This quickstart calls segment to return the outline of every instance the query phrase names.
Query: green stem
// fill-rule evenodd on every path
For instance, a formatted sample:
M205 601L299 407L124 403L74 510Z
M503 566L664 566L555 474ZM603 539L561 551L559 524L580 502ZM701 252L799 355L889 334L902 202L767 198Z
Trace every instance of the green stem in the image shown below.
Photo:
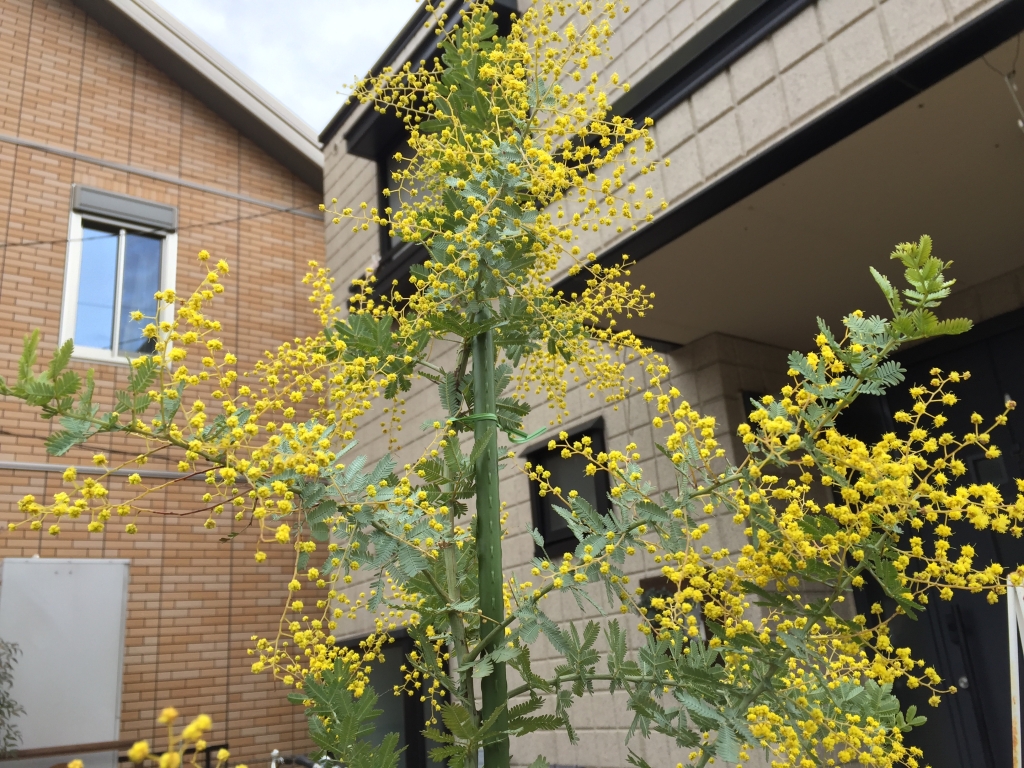
M454 667L452 671L452 678L458 682L459 694L465 701L473 702L474 692L471 673L463 670L467 647L465 624L459 611L451 610L448 614L452 634ZM448 516L448 529L450 540L443 551L446 582L450 600L455 603L462 601L457 563L458 551L454 543L457 500L453 491ZM476 755L472 755L472 766L467 755L466 768L475 768ZM475 714L475 703L468 709ZM447 465L444 472L447 476Z
M480 605L484 619L499 625L504 619L503 581L497 443L497 424L490 420L476 421L474 429L474 440L485 445L475 463L477 533ZM510 764L510 748L508 734L506 663L495 663L492 672L481 680L482 705L480 718L485 721L497 710L502 710L495 721L495 731L503 735L484 747L484 768L507 768ZM472 339L474 414L492 414L496 411L494 380L495 347L492 331L488 330Z
M457 393L461 392L462 382L466 372L467 364L471 355L471 341L467 341L460 347L458 356L454 382Z
M511 625L516 618L515 614L511 614L495 627L472 649L466 652L460 663L468 663L474 660L480 653L486 649L499 637L501 632L508 626ZM553 585L549 584L541 589L538 594L530 598L529 603L534 604L553 589Z

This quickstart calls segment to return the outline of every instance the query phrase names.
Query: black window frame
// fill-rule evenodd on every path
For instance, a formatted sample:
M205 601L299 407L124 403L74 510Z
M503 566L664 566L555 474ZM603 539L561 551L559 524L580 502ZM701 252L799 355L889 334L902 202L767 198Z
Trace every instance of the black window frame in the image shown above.
M550 521L558 514L553 510L554 497L550 495L540 496L538 482L530 482L531 513L534 527L544 540L544 547L535 546L535 556L540 557L558 557L575 550L579 542L569 528L559 538L552 538ZM570 434L568 439L570 443L589 435L595 455L606 450L603 416L564 430ZM594 475L598 501L597 512L602 515L609 515L611 506L609 498L610 485L607 473L600 471ZM523 455L533 466L539 463L549 469L552 461L562 461L558 451L549 451L546 442L530 449ZM572 488L563 488L563 492L567 493Z
M422 244L414 242L400 242L394 244L388 227L378 226L380 260L375 270L377 294L390 294L393 280L398 279L397 291L408 293L407 286L403 284L408 279L412 265L424 263L428 257L428 251ZM382 215L386 207L393 207L394 199L384 196L383 189L392 187L394 183L388 176L388 158L405 144L406 137L404 131L393 138L386 151L381 152L376 161L377 172L378 205Z

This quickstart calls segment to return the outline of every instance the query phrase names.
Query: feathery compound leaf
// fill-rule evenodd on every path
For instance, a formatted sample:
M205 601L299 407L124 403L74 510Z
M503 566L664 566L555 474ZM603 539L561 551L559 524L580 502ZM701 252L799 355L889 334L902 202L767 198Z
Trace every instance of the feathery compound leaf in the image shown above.
M473 678L480 679L490 676L494 669L494 663L487 657L479 660L473 667Z
M152 357L147 357L133 361L129 369L129 383L128 387L129 391L136 394L146 392L155 380L159 371L159 367Z
M640 756L631 750L630 750L626 761L637 768L652 768L649 763Z
M529 699L509 708L509 723L514 726L516 721L533 713L543 707L544 703L543 699L534 695Z
M48 367L49 376L51 380L56 380L59 375L66 367L70 361L74 346L73 340L69 339L57 350Z
M933 333L944 335L958 335L967 332L973 327L973 323L970 319L964 318L953 318L940 321L934 328Z
M461 405L461 400L456 385L454 373L446 372L443 377L438 383L439 397L442 408L451 416L457 414Z
M899 244L890 257L899 260L906 266L905 279L912 288L902 291L909 305L919 310L937 307L940 301L948 296L955 280L945 280L941 271L951 266L952 262L945 263L931 255L932 247L931 239L924 234L917 245L906 243Z
M510 721L510 728L515 731L515 735L520 736L539 731L553 731L561 729L563 725L563 718L553 714L547 714L530 717L519 718L514 725Z
M897 292L892 285L888 278L877 271L874 267L869 267L872 276L881 289L889 305L894 312L899 312L902 308L902 303Z
M85 438L80 435L67 430L58 430L50 434L44 441L45 448L47 453L52 456L61 456L67 453L71 448L84 442Z
M21 388L25 402L31 405L35 405L40 406L48 404L54 397L55 390L53 385L43 377L36 379L28 379L21 384Z
M18 378L19 384L23 384L33 378L32 368L34 367L37 358L37 354L40 332L36 329L26 336L24 340L22 353L19 359L19 374Z
M376 484L385 479L392 473L396 465L394 460L390 455L386 455L378 461L367 480L367 484Z
M54 396L59 399L72 396L78 392L81 386L81 380L78 374L73 371L64 371L58 375L53 379L54 389ZM148 404L148 397L146 401Z
M735 731L730 727L722 723L717 730L717 737L714 744L714 752L716 757L727 763L735 763L739 761L740 741Z
M442 721L447 729L454 737L465 740L471 740L477 735L478 731L469 712L462 706L458 704L442 704L441 709Z
M427 567L427 561L421 553L410 545L400 545L398 552L398 565L400 570L406 577L411 578L415 576Z
M504 645L489 653L487 657L496 663L506 663L512 661L517 658L522 651L522 648L512 647Z

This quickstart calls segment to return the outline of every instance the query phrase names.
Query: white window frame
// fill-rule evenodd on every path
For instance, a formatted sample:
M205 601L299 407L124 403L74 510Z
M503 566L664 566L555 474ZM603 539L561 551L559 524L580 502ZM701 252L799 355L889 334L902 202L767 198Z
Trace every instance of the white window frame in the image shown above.
M74 339L82 264L83 232L85 223L93 223L120 228L119 239L112 345L116 345L119 333L120 315L119 309L123 281L124 237L126 233L148 234L162 237L160 290L175 289L177 246L177 233L106 217L72 211L70 215L67 253L60 325L60 345L70 339ZM126 365L130 363L130 355L116 353L111 349L80 346L75 344L72 358L91 362ZM164 306L158 313L158 322L172 322L174 317L174 307Z

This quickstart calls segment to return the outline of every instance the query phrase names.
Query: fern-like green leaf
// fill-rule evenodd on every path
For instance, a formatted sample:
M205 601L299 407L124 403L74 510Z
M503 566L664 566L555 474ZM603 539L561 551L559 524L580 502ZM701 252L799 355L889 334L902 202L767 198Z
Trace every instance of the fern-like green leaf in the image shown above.
M60 346L51 361L48 367L48 372L51 380L56 380L62 371L65 369L69 362L74 348L73 340L68 339L64 344Z
M48 455L55 456L61 456L67 453L71 448L84 442L81 436L68 430L57 430L48 435L44 442L45 448Z
M19 359L19 384L29 381L33 378L32 370L36 362L40 333L37 328L30 334L26 336L24 340L22 353Z
M54 396L59 399L72 396L78 392L81 386L81 380L78 374L73 371L63 371L52 379L54 387Z
M935 327L933 333L944 335L958 335L969 331L973 326L973 322L967 318L952 318L940 321Z

